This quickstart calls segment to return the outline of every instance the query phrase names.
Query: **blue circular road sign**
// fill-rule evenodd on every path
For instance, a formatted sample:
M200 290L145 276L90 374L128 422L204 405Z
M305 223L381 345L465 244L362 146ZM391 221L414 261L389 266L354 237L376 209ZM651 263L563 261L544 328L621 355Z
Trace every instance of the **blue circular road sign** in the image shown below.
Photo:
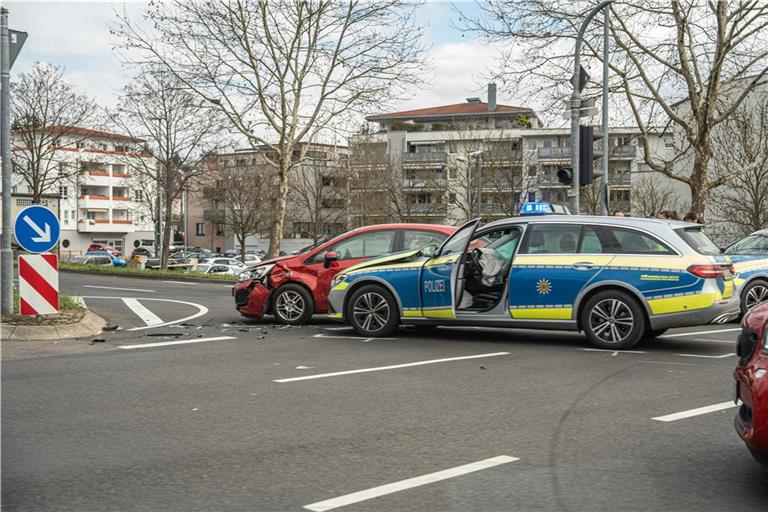
M32 253L40 253L47 252L57 244L60 234L60 226L57 218L53 211L46 207L41 205L32 205L23 209L17 216L14 223L14 232L17 243L25 250Z

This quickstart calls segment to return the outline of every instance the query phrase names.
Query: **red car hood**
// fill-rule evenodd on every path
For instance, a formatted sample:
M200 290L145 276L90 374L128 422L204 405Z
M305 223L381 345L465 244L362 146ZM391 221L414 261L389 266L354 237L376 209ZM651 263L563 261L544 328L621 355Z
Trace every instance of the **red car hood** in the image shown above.
M285 255L287 256L282 256L266 260L264 260L259 263L248 266L249 270L260 266L277 263L277 262L282 261L296 257L297 255Z

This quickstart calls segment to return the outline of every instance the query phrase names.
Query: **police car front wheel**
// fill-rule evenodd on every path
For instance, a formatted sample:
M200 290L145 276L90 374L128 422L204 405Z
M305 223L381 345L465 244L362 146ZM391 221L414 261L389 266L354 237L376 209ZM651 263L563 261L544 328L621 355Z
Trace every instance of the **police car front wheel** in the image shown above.
M637 300L626 293L614 290L607 290L596 294L587 301L582 310L581 325L591 343L601 348L612 349L624 349L632 347L641 340L646 330L646 323L644 313Z
M359 335L369 337L381 337L389 335L397 329L399 318L398 309L395 299L384 287L377 285L364 285L352 293L347 308L347 317L350 324Z

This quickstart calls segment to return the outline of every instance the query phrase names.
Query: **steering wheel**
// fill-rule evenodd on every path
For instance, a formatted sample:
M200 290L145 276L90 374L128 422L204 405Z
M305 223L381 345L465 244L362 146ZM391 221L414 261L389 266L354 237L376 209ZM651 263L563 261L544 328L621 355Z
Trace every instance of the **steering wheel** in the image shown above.
M480 263L480 259L482 255L480 248L475 248L469 253L468 257L467 266L469 267L469 271L472 276L477 277L482 275L482 268Z

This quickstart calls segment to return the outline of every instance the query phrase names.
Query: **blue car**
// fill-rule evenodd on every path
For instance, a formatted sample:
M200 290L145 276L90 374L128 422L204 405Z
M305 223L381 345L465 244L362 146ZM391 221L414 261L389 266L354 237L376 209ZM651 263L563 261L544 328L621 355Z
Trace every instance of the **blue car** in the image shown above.
M722 253L731 258L737 275L735 281L737 291L740 295L743 313L760 303L768 300L768 229L764 229L755 232L725 248Z
M112 254L106 251L90 251L85 253L85 256L105 256L110 257L113 266L118 267L127 267L127 262L123 259Z

